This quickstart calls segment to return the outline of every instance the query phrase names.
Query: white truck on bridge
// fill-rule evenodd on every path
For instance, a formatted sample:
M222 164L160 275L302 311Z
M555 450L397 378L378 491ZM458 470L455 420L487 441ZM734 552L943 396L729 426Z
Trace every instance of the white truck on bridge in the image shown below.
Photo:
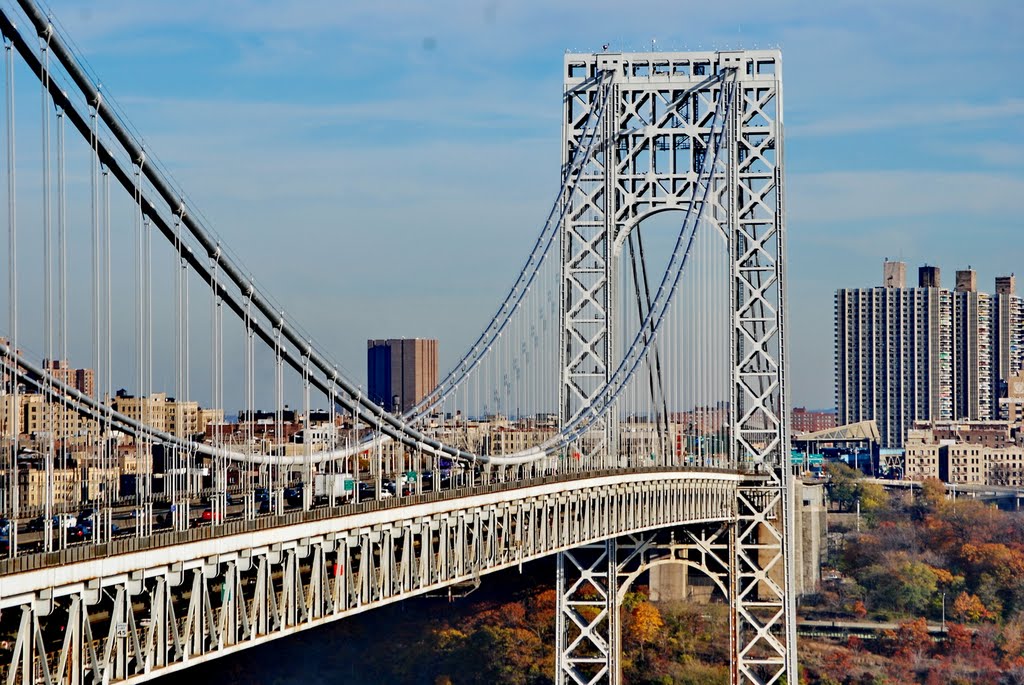
M316 500L326 500L332 504L351 499L354 495L356 486L354 476L349 473L321 473L314 476L313 493Z

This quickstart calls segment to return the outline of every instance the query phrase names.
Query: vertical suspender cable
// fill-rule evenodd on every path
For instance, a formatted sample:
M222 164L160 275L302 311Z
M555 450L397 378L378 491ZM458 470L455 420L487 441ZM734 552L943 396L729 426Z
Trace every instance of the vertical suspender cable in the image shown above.
M101 348L101 273L100 256L101 250L99 193L98 120L96 107L100 97L97 93L97 98L90 107L91 126L90 131L90 187L92 250L92 338L94 374L94 385L97 392L97 399L103 401L101 389L103 376ZM97 424L97 436L94 463L98 465L102 460L102 453L105 436L105 424L101 419ZM92 486L88 462L83 468L83 480L86 490L84 497L92 499ZM98 542L99 536L94 535L94 542ZM96 514L97 521L101 518Z
M191 396L191 386L190 331L191 315L189 269L186 261L182 259L181 266L182 272L183 306L182 328L183 334L183 378L184 382L182 394L176 399L175 412L175 420L178 434L180 438L184 416L184 404ZM190 502L195 490L195 481L197 474L195 468L195 451L187 448L185 468L186 486L185 490L186 504Z
M307 355L303 369L303 455L304 459L303 466L303 492L302 503L304 511L310 508L310 499L312 495L311 453L310 430L310 396L309 361Z
M244 376L245 413L244 430L244 438L246 442L245 453L251 455L253 448L254 432L254 401L253 330L251 324L251 298L247 297L245 302L244 315L244 330L245 340L244 361L245 365ZM252 484L249 472L250 467L243 465L239 468L246 468L246 474L244 480L245 485L243 492L246 504L246 512L250 512L250 516L255 514L252 489Z
M46 419L47 442L45 455L46 485L44 508L44 520L52 522L54 506L54 478L55 420L52 387L53 355L53 305L52 282L52 225L50 187L50 126L49 103L49 34L41 47L41 120L43 179L43 289L44 311L43 315L45 352L49 366L45 379L46 389L44 404ZM53 534L48 524L43 541L44 551L51 552L53 544Z
M145 237L142 217L141 190L142 168L145 158L139 157L135 169L135 187L133 195L133 231L135 250L135 265L136 269L135 288L136 307L137 391L140 397L146 397L144 392L146 359L145 332L146 288L146 272ZM146 464L152 452L143 435L135 437L135 497L137 524L136 529L136 537L147 534L147 523L151 517L148 505L148 487L143 474L150 471Z
M223 378L223 355L222 332L221 299L219 293L219 254L211 259L211 346L211 371L212 375L211 408L223 408L222 388ZM213 470L213 482L217 492L215 500L217 509L222 516L226 516L227 496L227 469L223 459L217 458L210 463ZM223 446L222 426L219 422L214 424L211 433L211 439L216 446Z
M175 397L180 398L184 389L183 372L183 304L184 300L182 286L183 271L182 266L184 259L181 255L181 220L183 211L179 208L174 220L175 252L172 256L174 279L174 293L175 309L172 322L175 332ZM171 446L172 460L171 495L174 524L176 529L182 530L180 506L180 491L183 470L180 446ZM152 404L153 398L149 398L146 404Z
M140 170L137 164L133 168L134 187L133 192L132 223L134 273L133 293L135 300L134 317L136 377L136 390L142 397L144 353L143 342L143 304L144 300L143 285L143 246L142 228L139 212L138 202L140 175ZM134 440L135 476L136 480L135 495L136 536L142 535L143 531L142 491L140 485L141 466L143 462L143 453L144 437L138 434Z
M210 261L210 379L211 386L210 395L210 407L217 407L217 366L218 362L217 319L217 259L211 256ZM219 516L225 509L221 502L222 496L219 490L226 493L226 483L220 480L220 459L215 458L211 460L211 483L214 491L210 503L213 514L211 518L211 528L217 525ZM214 444L218 446L216 435L212 435Z
M274 364L275 392L274 401L275 413L274 444L270 447L276 452L280 449L283 454L284 444L282 439L283 427L283 373L281 349L281 325L279 324L275 330L274 345L275 357ZM273 490L274 504L274 513L280 515L283 510L283 502L282 467L278 465L271 468L271 485Z
M67 237L65 157L65 119L63 109L58 109L56 114L57 132L57 193L58 279L58 342L61 360L65 361L69 360L68 345L67 257ZM63 470L68 468L69 443L72 430L72 410L65 401L60 410L62 439L61 444L61 463ZM59 546L63 548L66 543L65 536L61 535L57 537Z
M112 267L110 197L109 169L104 168L102 176L103 202L104 259L105 303L104 319L106 328L105 337L105 380L107 425L112 427L112 407L111 403L113 391L112 356ZM98 530L99 526L94 526L94 537L98 540L107 540L112 529L111 520L115 497L115 488L112 480L116 448L112 439L106 441L105 460L101 473L105 504L102 530Z
M153 326L152 281L153 268L152 257L152 225L148 215L143 215L143 226L144 252L143 256L144 274L144 293L145 315L144 320L145 332L144 355L144 382L140 390L140 396L147 399L143 406L150 406L148 399L152 394L153 378ZM151 529L153 522L153 452L150 446L146 456L146 465L144 478L146 493L146 507L147 511L146 526ZM167 453L164 447L165 470ZM141 210L141 195L140 197L140 212ZM166 490L163 495L166 499Z
M17 353L18 344L17 229L16 202L16 168L13 45L9 41L5 45L6 77L5 81L6 111L6 143L9 255L8 275L9 319L10 348ZM20 429L20 411L17 371L16 365L11 378L11 414L9 423L11 430L11 448L8 472L9 476L11 521L17 521L20 511L18 484L18 467L17 458ZM10 525L9 552L12 557L17 553L17 525Z

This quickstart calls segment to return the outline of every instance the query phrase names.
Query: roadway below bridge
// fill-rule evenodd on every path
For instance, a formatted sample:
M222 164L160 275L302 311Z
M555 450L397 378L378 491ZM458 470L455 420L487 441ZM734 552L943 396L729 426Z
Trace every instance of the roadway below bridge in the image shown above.
M887 630L897 630L901 627L899 622L837 619L811 619L797 618L797 629L799 633L811 635L834 634L880 633ZM934 635L941 635L945 633L945 627L940 623L927 623L927 631Z
M1024 486L1006 486L983 484L944 483L947 493L955 497L964 496L976 499L1014 499L1019 510L1022 499L1024 501ZM879 484L887 488L912 489L921 489L921 481L871 478L864 478L862 482Z

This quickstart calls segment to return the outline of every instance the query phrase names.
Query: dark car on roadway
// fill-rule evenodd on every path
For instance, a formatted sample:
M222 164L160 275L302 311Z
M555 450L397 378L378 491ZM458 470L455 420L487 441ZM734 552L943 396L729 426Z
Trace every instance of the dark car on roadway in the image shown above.
M82 533L82 537L91 538L94 531L94 520L90 518L83 521L80 521L78 525L70 530L78 529ZM110 530L111 536L120 532L120 527L117 523L110 522Z

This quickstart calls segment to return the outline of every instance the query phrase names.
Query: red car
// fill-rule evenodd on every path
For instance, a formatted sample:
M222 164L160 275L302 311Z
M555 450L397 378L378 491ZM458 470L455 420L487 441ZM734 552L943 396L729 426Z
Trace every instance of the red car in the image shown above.
M215 514L211 508L208 508L203 511L201 516L201 520L205 522L223 522L223 513L217 513Z

